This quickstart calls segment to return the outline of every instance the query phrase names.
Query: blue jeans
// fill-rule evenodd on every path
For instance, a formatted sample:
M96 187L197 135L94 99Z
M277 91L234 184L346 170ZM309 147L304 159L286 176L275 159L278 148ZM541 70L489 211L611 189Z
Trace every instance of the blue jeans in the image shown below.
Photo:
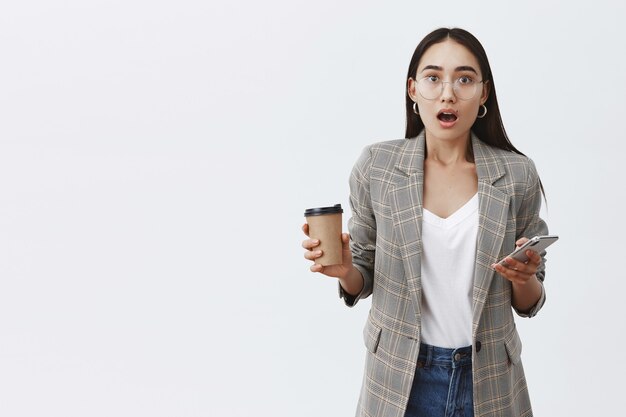
M406 412L404 417L473 417L473 390L471 356L472 346L455 349L441 348L421 343L416 371Z

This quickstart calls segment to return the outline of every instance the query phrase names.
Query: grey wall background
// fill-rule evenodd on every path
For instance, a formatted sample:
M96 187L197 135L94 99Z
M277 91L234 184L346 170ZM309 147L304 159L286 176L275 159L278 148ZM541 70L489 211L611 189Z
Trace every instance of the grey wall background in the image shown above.
M335 280L310 274L300 246L305 207L348 202L348 173L363 147L372 142L403 137L404 75L413 50L423 35L440 26L463 26L480 38L490 57L505 124L514 143L535 160L548 195L547 221L561 239L550 251L547 280L548 304L537 319L517 321L524 344L523 356L536 416L614 415L622 393L619 375L626 370L619 352L624 343L624 163L625 31L626 5L617 1L446 2L302 1L23 1L0 5L0 407L2 416L352 416L361 384L364 353L361 333L370 301L349 311L338 301Z

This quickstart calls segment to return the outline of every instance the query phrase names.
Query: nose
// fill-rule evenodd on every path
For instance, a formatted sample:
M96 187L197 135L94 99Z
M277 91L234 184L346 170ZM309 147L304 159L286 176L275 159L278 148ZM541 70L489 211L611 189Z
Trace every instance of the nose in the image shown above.
M442 87L441 100L447 102L454 102L456 101L456 97L453 86L454 86L452 82L442 82Z

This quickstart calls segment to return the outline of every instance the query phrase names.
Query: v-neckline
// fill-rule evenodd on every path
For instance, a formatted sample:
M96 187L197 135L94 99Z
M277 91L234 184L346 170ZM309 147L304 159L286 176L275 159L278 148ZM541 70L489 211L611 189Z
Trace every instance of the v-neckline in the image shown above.
M452 227L462 221L475 211L478 209L478 193L476 193L458 209L446 218L443 218L435 214L424 207L423 210L423 219L429 223L443 227Z

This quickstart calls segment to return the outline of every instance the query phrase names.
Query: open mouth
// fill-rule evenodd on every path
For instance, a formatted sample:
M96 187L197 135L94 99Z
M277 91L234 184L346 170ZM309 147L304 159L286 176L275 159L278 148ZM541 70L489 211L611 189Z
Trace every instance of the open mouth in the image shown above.
M453 113L443 111L445 112L440 112L437 116L438 119L445 122L451 122L456 121L458 117Z

